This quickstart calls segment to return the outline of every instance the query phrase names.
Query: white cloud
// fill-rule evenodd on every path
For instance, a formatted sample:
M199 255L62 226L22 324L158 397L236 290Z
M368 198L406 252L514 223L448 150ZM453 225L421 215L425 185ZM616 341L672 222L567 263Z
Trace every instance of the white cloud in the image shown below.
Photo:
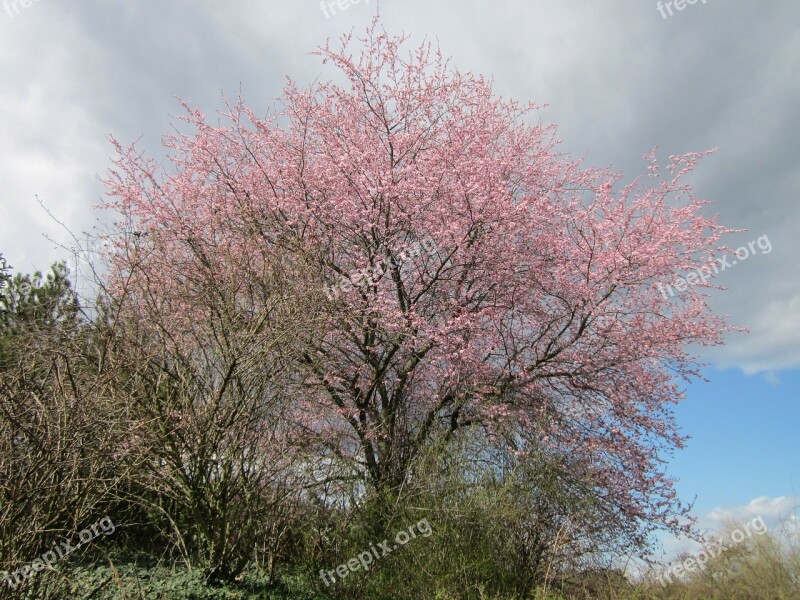
M761 516L770 528L774 528L789 519L797 519L798 498L791 496L781 496L772 498L767 496L760 496L750 501L747 505L740 507L717 507L710 512L703 521L709 528L714 527L718 530L723 528L727 523L739 523L748 521L755 517Z
M752 314L739 316L739 322L749 324L749 334L732 336L729 345L718 349L714 354L717 358L721 367L738 366L747 374L751 374L797 367L800 363L800 293L789 297L769 299L756 306L752 306ZM764 294L758 294L763 299Z
M800 532L800 519L798 519L798 498L793 496L781 496L777 497L759 496L743 506L717 507L698 518L697 527L704 534L719 534L752 521L758 517L762 518L769 531L777 532L786 529ZM695 541L680 537L664 535L660 540L663 553L655 558L668 563L684 553L695 554L703 549L703 545Z

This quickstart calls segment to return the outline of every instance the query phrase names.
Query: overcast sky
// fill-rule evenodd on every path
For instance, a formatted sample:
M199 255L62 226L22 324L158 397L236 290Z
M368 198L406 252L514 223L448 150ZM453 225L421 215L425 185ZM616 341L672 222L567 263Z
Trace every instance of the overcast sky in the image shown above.
M701 163L692 179L699 196L715 201L709 209L727 226L749 230L731 240L734 248L766 234L773 251L760 252L720 274L717 281L730 289L714 297L715 307L752 332L730 337L728 345L707 355L716 373L725 368L760 381L762 395L781 385L782 410L795 410L800 362L800 201L800 3L795 1L701 0L680 10L649 0L500 0L479 2L460 0L384 0L379 4L384 25L390 33L408 32L415 41L434 38L459 69L493 76L498 94L549 106L541 111L542 120L557 124L563 148L595 166L612 165L630 180L645 169L640 155L658 145L660 156L719 147L719 151ZM181 112L176 96L210 114L220 108L222 95L243 97L258 113L266 113L280 94L287 74L302 84L333 74L310 50L352 28L361 33L376 11L377 1L322 8L318 0L222 2L175 0L136 4L119 0L29 0L3 3L0 13L0 249L17 271L32 271L63 255L44 235L66 243L65 233L37 203L36 197L75 233L91 230L97 216L93 209L103 191L97 179L110 165L109 133L125 143L141 138L141 147L160 157L160 136L169 131L171 116ZM799 423L772 426L770 438L797 439ZM797 476L797 452L781 473L789 480ZM787 497L800 479L784 482Z

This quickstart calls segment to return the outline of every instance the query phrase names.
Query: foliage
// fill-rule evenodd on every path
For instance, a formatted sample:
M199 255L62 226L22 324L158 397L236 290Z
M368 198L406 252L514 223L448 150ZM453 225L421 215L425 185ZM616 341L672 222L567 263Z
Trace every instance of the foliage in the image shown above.
M676 581L659 590L658 583L644 589L654 597L670 599L685 598L729 599L734 600L788 599L800 597L800 523L796 515L787 515L780 527L767 534L757 535L731 547L709 561L702 570L697 570L681 581ZM735 524L731 524L730 533L736 529Z
M113 554L105 559L105 564L78 564L67 573L40 575L48 580L36 594L29 596L31 600L59 600L63 598L91 598L95 600L149 600L153 598L167 598L171 600L315 600L319 597L300 591L290 578L276 585L271 584L254 572L248 572L239 581L221 585L208 584L202 572L178 566L168 566L147 556L121 555Z
M16 571L59 541L68 540L89 523L96 522L113 502L116 486L125 475L125 469L114 465L114 459L119 458L128 423L124 410L117 410L114 365L105 358L102 341L81 318L80 309L63 265L54 265L48 275L15 275L6 289L3 320L0 324L0 519L0 570ZM35 588L36 580L27 582Z

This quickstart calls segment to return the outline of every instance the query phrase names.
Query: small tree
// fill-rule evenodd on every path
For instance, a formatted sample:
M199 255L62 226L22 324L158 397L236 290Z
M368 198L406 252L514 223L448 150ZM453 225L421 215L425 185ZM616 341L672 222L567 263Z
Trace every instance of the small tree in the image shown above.
M97 337L83 319L64 266L53 265L50 274L14 275L3 289L2 314L0 321L0 570L14 572L60 541L70 541L83 526L100 519L113 504L123 471L116 464L127 427L125 414L114 401L114 374L110 364L103 361L102 339ZM9 578L16 591L8 588L3 578L0 591L18 598L25 587L41 585L40 579L26 581L19 573Z
M270 262L240 260L213 236L190 235L175 239L170 231L150 231L141 236L128 236L129 246L113 255L115 268L124 265L129 278L112 280L110 312L119 360L130 366L123 387L129 390L127 403L138 422L130 456L140 467L131 470L130 498L145 510L156 530L187 563L201 567L209 581L233 580L253 561L274 572L301 487L302 464L296 448L308 435L295 424L298 407L287 393L287 351L292 338L313 325L307 301L295 293L298 277L288 274L276 253ZM172 265L172 271L156 273L148 268L157 255L166 258L176 251L182 254L181 262ZM220 267L238 260L242 270L234 273Z

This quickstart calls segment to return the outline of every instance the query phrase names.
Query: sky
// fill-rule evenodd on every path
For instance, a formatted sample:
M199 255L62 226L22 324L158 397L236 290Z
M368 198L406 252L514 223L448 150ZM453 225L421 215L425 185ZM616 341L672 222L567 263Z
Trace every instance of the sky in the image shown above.
M750 332L731 334L723 347L702 350L705 380L691 383L676 413L681 430L692 438L671 464L678 491L703 526L713 529L726 519L761 515L772 524L795 513L800 493L800 275L796 262L800 249L800 5L795 1L697 0L694 4L644 0L497 0L493 2L465 0L341 0L249 1L161 0L158 4L117 0L8 0L0 5L0 250L18 272L45 268L71 244L65 228L79 236L96 226L103 189L99 179L111 165L110 134L161 159L161 136L169 132L173 116L181 113L180 98L210 115L239 94L261 115L274 107L288 76L303 85L334 75L311 51L351 30L362 33L379 8L387 32L435 41L458 69L491 77L498 95L541 105L540 119L557 126L562 150L584 159L587 166L613 166L628 181L645 171L642 155L657 146L659 156L717 148L690 177L697 195L714 202L706 208L728 227L746 230L729 238L732 248L762 239L750 256L720 273L714 282L728 289L712 294L713 308ZM667 550L685 547L678 540L665 540Z

